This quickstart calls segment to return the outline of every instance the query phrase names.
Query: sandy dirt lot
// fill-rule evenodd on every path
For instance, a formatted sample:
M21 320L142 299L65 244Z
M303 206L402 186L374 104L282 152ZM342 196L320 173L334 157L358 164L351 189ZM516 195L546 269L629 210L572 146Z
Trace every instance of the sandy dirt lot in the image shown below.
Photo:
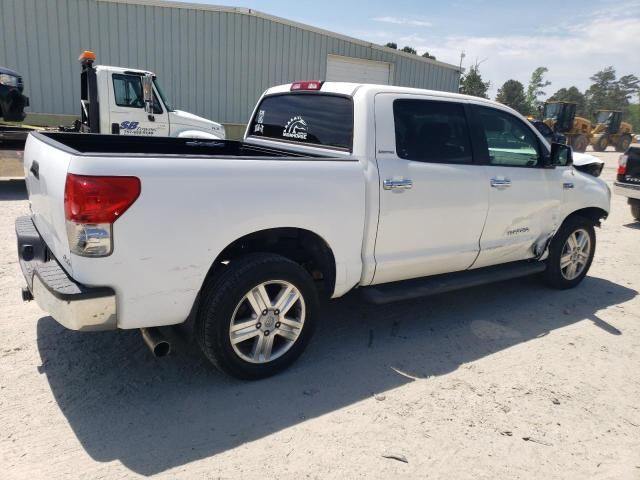
M307 478L640 479L640 248L640 223L633 223L625 198L614 197L612 214L598 234L598 247L591 273L579 288L562 292L546 289L533 277L381 308L362 303L355 294L326 306L320 328L309 350L288 372L265 381L246 383L229 379L211 368L196 347L177 340L173 356L154 360L136 330L89 334L65 330L33 303L21 303L19 288L24 284L16 261L13 218L28 211L22 182L0 182L0 477L4 479L157 477L162 478ZM614 178L617 154L607 152L604 177L610 184Z

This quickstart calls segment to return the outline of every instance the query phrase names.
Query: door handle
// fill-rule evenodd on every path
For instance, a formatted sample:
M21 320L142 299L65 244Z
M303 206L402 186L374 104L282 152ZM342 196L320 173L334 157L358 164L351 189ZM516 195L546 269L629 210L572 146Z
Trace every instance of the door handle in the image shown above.
M503 189L507 188L511 186L511 180L507 178L492 178L490 182L492 188Z
M383 183L383 190L404 189L411 189L413 185L412 180L408 179L401 179L397 180L391 179L385 179Z

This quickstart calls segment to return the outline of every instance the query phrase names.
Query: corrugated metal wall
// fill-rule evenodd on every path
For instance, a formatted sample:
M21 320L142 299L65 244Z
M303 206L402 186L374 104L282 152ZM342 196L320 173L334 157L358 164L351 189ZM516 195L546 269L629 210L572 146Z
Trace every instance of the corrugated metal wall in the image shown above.
M96 0L0 0L0 64L18 71L25 77L26 93L31 97L31 112L66 114L78 114L79 78L80 66L77 59L80 52L89 48L97 53L99 64L154 70L174 107L226 123L245 123L256 100L267 87L300 79L320 79L325 76L327 54L334 54L393 63L394 84L451 91L457 91L459 75L455 68L435 63L428 63L327 35L252 14L192 8L124 3Z

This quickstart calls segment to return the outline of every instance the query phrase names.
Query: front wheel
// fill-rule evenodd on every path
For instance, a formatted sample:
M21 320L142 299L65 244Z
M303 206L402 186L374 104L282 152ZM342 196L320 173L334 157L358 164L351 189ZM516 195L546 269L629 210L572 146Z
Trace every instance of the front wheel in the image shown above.
M274 375L289 366L303 352L313 333L318 312L318 298L316 289L310 275L298 264L282 256L270 254L252 254L230 262L225 271L203 288L203 299L199 309L197 329L197 339L204 354L218 368L232 376L243 379L257 379Z
M575 137L573 141L573 146L574 150L578 152L583 153L585 152L589 142L586 136L582 134L580 134Z
M627 134L623 134L619 140L616 146L616 151L619 152L625 152L629 147L632 142L632 140L631 135Z
M592 145L595 151L601 152L606 150L606 149L608 145L608 139L606 135L603 135L597 139Z
M592 223L586 218L576 216L567 218L551 242L545 275L546 283L555 288L562 289L573 288L579 284L586 275L591 265L595 251L596 243L595 231Z

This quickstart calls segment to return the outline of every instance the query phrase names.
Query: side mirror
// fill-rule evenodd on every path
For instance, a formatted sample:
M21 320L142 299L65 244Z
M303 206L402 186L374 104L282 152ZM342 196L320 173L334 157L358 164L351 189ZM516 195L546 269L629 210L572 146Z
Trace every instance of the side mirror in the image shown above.
M145 111L149 116L151 121L154 113L153 96L153 76L150 74L145 74L142 78L144 105Z
M567 166L572 165L572 149L568 145L560 143L552 143L548 166Z

